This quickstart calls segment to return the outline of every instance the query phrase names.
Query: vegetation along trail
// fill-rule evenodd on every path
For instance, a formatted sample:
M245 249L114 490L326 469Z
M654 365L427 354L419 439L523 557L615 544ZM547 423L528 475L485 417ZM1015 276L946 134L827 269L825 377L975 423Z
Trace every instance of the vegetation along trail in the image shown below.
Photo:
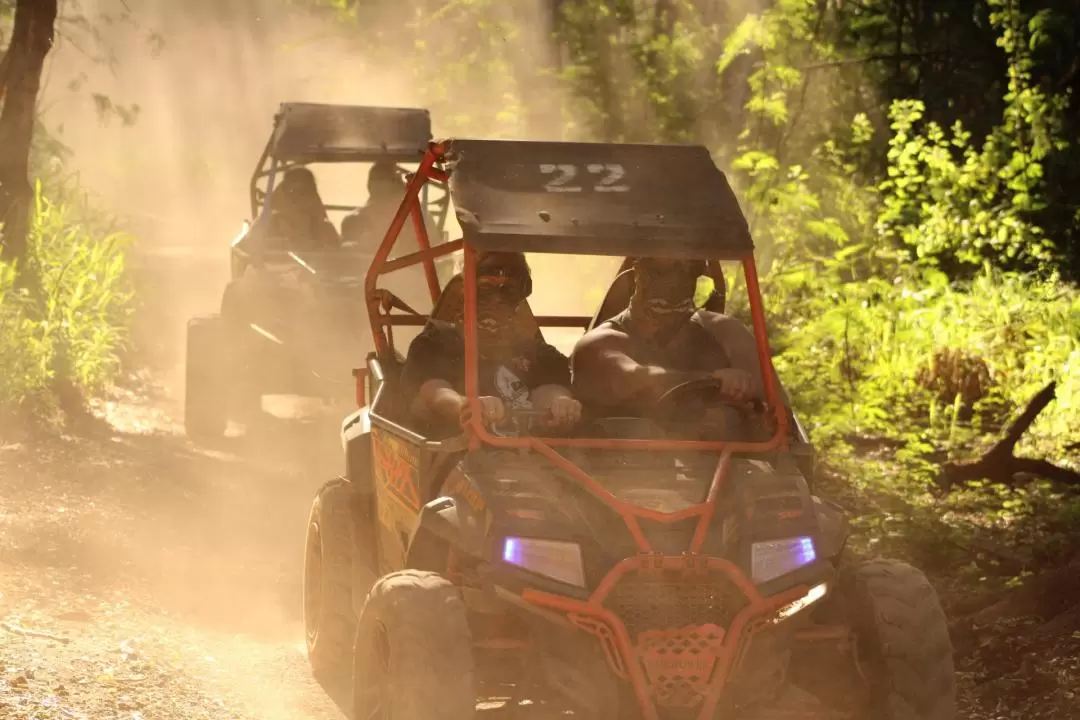
M178 427L179 407L169 371L164 368L146 384L135 378L95 404L95 415L63 435L6 432L0 454L0 621L0 718L335 718L341 715L312 679L304 652L299 593L306 508L316 487L336 469L319 458L336 459L333 428L294 422L279 428L271 418L233 443L211 451L191 445Z

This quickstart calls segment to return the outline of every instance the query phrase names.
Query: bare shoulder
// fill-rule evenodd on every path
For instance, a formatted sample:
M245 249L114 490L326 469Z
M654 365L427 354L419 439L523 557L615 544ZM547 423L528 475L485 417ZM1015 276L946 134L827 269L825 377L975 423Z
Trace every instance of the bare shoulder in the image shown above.
M629 339L625 332L605 323L585 333L576 343L572 352L572 357L578 356L583 353L590 354L623 347Z
M730 315L704 310L699 310L697 316L704 327L712 331L722 333L748 336L752 337L752 331L747 325L737 318Z
M696 316L703 325L710 326L718 326L730 324L742 325L742 322L732 316L722 313L715 312L703 309L699 309L696 313Z

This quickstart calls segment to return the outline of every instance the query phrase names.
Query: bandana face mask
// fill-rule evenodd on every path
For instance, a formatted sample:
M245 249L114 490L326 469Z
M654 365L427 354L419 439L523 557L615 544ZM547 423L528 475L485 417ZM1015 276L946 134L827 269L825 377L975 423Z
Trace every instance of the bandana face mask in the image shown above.
M528 295L527 281L513 268L489 267L477 267L477 319L482 354L489 355L510 347L514 339L513 326L518 308Z
M631 305L635 312L651 320L660 321L679 318L693 313L697 279L703 270L701 263L673 261L639 260L635 265L635 290Z

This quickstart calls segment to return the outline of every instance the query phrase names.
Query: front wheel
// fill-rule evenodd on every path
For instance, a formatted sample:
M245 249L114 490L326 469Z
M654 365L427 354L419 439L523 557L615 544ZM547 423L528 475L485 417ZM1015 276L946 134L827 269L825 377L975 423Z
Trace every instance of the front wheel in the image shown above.
M355 618L352 601L353 550L354 546L351 510L354 490L351 484L342 477L324 484L314 499L309 516L305 552L303 590L303 609L308 657L316 678L327 687L336 689L348 681L351 662L352 643L355 631Z
M410 570L388 574L376 583L369 594L359 620L354 651L353 678L353 718L391 717L395 720L468 720L474 717L476 697L474 661L465 607L457 588L438 573Z
M879 559L843 567L839 575L836 594L828 609L829 620L850 628L854 647L853 667L849 673L835 673L835 663L816 657L814 661L792 661L795 682L833 707L865 713L867 717L883 720L953 720L956 716L956 690L953 654L947 620L935 590L922 572L903 562Z

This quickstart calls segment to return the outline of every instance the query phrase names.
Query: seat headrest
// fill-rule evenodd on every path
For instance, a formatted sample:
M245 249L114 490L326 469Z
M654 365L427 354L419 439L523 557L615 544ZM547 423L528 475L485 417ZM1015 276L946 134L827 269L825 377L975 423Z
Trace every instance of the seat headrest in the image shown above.
M595 327L607 321L628 307L635 288L635 278L633 269L625 269L620 272L613 281L598 311L589 328Z

